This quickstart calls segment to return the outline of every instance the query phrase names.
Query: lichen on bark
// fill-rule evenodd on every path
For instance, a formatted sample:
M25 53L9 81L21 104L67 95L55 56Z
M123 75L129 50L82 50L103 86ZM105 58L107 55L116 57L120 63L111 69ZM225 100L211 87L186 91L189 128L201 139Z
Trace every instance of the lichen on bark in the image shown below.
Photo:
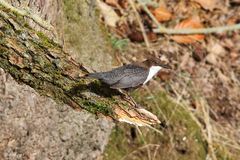
M43 95L49 96L59 102L67 103L74 108L83 108L96 114L99 113L114 117L111 103L113 96L116 101L122 101L116 93L115 91L94 80L82 78L87 72L82 65L80 65L73 60L68 54L63 51L62 47L51 40L42 33L41 32L37 32L22 23L24 19L19 15L14 14L1 7L2 12L0 18L1 29L0 33L1 37L0 42L1 40L0 48L1 52L0 57L0 67L7 71L18 81L29 85ZM107 94L107 96L100 94L95 89L91 89L90 85L95 85L94 87L100 86L99 89L103 87ZM87 91L91 93L91 96L86 96ZM115 93L112 96L111 93Z

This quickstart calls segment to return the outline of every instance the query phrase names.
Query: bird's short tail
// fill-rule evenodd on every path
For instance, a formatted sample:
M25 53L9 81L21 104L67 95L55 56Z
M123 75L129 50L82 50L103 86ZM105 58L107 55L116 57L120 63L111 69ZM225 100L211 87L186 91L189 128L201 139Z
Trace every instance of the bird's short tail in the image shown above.
M86 78L91 78L100 79L102 77L101 74L97 73L90 73L86 75Z

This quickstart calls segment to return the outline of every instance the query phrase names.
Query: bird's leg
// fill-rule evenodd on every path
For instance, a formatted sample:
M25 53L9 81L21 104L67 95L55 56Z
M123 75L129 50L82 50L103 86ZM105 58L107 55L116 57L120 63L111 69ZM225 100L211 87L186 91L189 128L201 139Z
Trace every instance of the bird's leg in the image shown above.
M118 90L124 97L123 98L133 106L136 107L137 105L137 104L134 100L128 93L129 92L119 89ZM132 109L131 107L130 109Z

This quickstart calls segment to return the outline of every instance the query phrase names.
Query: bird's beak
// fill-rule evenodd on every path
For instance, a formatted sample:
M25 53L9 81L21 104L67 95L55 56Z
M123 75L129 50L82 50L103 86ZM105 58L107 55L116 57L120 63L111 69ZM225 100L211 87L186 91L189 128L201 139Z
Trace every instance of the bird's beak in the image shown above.
M164 71L171 71L172 69L169 65L165 64L162 64L160 65Z

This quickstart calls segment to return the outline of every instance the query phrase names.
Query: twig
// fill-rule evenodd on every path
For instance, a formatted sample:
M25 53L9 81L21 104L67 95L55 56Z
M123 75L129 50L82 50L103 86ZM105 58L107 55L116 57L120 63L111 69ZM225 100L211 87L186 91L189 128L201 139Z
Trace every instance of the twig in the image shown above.
M141 18L137 10L133 1L134 0L128 0L133 10L134 11L138 22L143 35L143 37L147 47L148 47L149 49L150 45L146 32L144 28L144 26L141 21Z
M151 91L148 86L143 86L146 91L147 91L149 95L153 96L153 99L152 99L155 104L156 107L159 111L163 117L165 122L166 120L167 122L167 118L161 109L157 101L156 100L155 96Z
M151 159L155 160L157 158L155 158L157 154L160 147L160 146L161 145L157 146L154 152L152 157L154 157Z
M209 108L208 104L206 104L204 100L201 97L200 102L202 111L204 119L204 120L206 127L207 134L208 140L208 145L211 156L213 160L217 160L217 159L214 149L213 144L212 133L212 131L213 133L211 124L210 119L209 112Z
M137 125L136 128L140 135L145 145L146 145L146 142L143 134ZM148 159L151 160L151 154L149 149L147 146L147 154L148 152L147 156L148 154Z
M156 33L176 34L203 34L216 33L220 33L225 31L229 31L238 30L240 29L240 24L224 26L217 27L205 28L196 29L188 28L176 29L172 29L166 28L159 24L159 22L157 20L149 10L146 5L146 4L141 2L141 0L137 0L140 5L141 3L141 5L146 13L147 13L157 26L157 29L152 30Z
M155 2L151 0L140 0L138 1L144 4L147 4L148 6L157 7L159 6L159 3L157 2Z
M205 108L202 107L206 107L202 105L204 104L201 105L201 106L204 111L203 111L205 123L207 127L206 130L207 130L207 134L205 131L203 127L202 126L202 125L196 117L191 111L188 112L192 119L194 120L201 130L202 136L203 134L204 140L205 138L209 146L208 147L210 154L211 158L214 160L216 160L216 156L214 151L212 137L211 130L212 132L211 128L212 130L210 123L209 111L207 114ZM190 110L188 109L190 108L186 108L182 106L184 105L187 106L186 102L184 101L182 101L182 104L184 104L179 106L183 108L184 109ZM180 94L175 90L173 90L175 94L179 96ZM187 88L187 85L184 85L184 88ZM175 99L171 98L173 101L177 101Z
M229 31L238 30L240 29L240 24L236 24L236 25L223 26L219 27L206 28L198 29L184 28L186 29L172 29L165 28L163 27L152 30L156 33L160 33L175 34L203 34L216 33L220 33L225 31Z
M175 102L174 108L172 112L171 113L171 114L166 122L168 125L169 123L172 119L174 114L175 114L175 111L179 108L177 107L181 105L180 104L183 99L183 92L187 90L184 88L183 89L180 95L179 93L178 93L170 83L170 86L175 94L176 94L177 98Z
M48 30L54 30L54 27L52 25L45 21L39 16L35 14L31 13L29 9L18 9L9 4L3 0L0 0L0 5L1 5L6 8L20 15L25 16L32 19L35 22L42 27Z
M163 132L162 132L159 130L155 128L150 125L147 124L146 126L149 127L149 128L163 136Z
M139 4L143 7L144 11L147 13L157 26L158 28L163 29L167 29L165 27L161 26L159 22L158 21L150 11L147 7L145 3L144 4L141 0L137 0Z
M226 146L228 146L237 150L240 151L240 147L238 145L234 144L231 143L226 141L215 138L214 137L214 141L215 141L222 144Z
M147 144L134 150L126 155L119 160L124 160L125 159L131 155L135 154L136 153L141 150L146 149L144 148L155 147L160 147L160 145L158 144Z

